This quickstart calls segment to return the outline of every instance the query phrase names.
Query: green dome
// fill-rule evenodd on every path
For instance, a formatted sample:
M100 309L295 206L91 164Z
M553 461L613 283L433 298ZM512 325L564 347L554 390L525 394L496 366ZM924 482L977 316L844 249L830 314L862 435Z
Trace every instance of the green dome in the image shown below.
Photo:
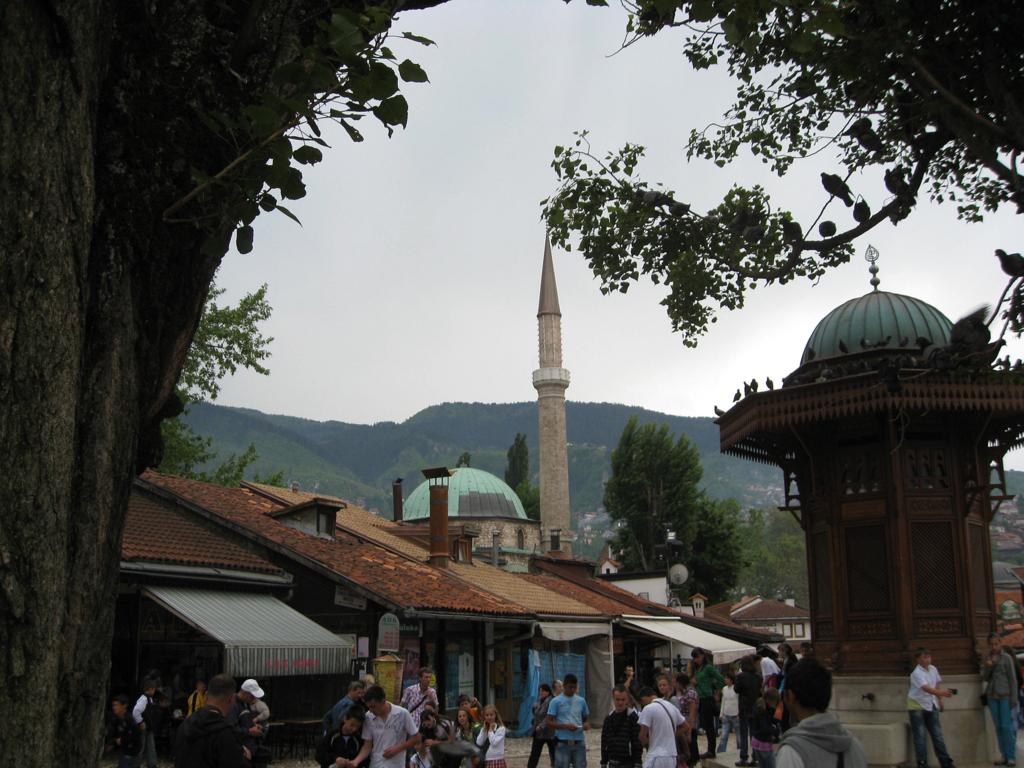
M461 467L453 470L449 480L448 517L497 517L517 519L528 519L522 503L511 487L498 477L485 471L468 467ZM410 494L403 507L403 519L410 520L429 518L429 483L425 480Z
M842 304L831 311L816 326L805 347L801 360L801 365L811 361L846 355L840 348L840 341L846 346L848 353L862 352L861 340L865 340L870 344L891 340L881 349L895 351L903 349L921 350L917 338L926 338L937 346L949 343L951 321L937 309L923 301L904 295L876 290Z

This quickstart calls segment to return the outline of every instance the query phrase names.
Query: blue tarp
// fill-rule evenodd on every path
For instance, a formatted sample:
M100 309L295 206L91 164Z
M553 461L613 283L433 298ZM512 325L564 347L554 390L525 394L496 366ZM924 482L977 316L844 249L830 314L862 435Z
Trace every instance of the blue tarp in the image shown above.
M564 679L568 673L575 674L579 682L578 695L586 697L585 658L584 654L562 653L554 653L531 649L528 656L527 673L524 685L521 690L514 690L513 695L523 697L518 714L519 728L510 735L515 737L530 736L532 731L533 705L536 701L539 685L543 682L550 684L555 679Z

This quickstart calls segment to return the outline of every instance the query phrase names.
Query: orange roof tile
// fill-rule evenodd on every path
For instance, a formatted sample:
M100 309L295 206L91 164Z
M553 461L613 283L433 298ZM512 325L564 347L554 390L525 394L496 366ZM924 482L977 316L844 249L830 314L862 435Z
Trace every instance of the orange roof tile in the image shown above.
M782 601L771 599L762 599L761 601L748 606L745 605L731 612L731 619L738 622L756 620L767 620L801 618L810 618L809 610L798 606L792 606Z
M557 584L552 585L523 578L523 574L512 573L476 559L472 563L450 562L447 571L466 583L475 585L517 605L525 611L553 615L601 615L601 611L590 604L566 595ZM396 535L393 531L400 524L384 519L358 507L351 507L338 514L338 525L351 534L365 536L388 548L423 561L427 558L428 550L414 540Z
M397 548L367 544L370 536L359 536L343 530L333 540L316 537L290 527L267 514L284 506L287 502L268 497L250 488L227 488L148 471L139 481L167 491L259 539L321 565L390 605L426 610L512 615L523 613L518 604L452 576L448 571L434 567L403 553ZM350 514L351 507L339 513L339 517Z
M133 489L130 496L126 518L121 557L127 562L142 561L183 565L206 566L230 570L283 574L283 570L264 558L248 550L177 509L169 502L149 496Z

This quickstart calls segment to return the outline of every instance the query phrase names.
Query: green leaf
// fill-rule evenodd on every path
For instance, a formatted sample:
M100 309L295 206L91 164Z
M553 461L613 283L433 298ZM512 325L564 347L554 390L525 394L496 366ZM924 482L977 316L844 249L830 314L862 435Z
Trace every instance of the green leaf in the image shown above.
M253 249L254 231L252 226L247 225L237 229L235 237L236 247L239 253L244 254L250 253Z
M339 120L340 124L346 131L353 142L360 142L364 140L363 135L353 126L347 121L343 120Z
M282 205L278 204L275 209L294 221L301 226L301 222L298 217L289 210L289 209Z
M403 81L408 82L428 82L428 77L424 70L417 64L406 58L399 66L399 73Z
M406 128L408 115L408 105L406 99L401 95L396 95L384 101L378 106L373 111L376 117L387 126L400 125Z
M277 206L277 201L274 195L268 192L262 194L259 201L259 205L263 210L268 212L274 210Z
M297 163L309 165L320 162L323 158L323 154L318 148L308 145L303 145L294 150L293 156Z
M711 20L715 17L715 12L710 0L695 0L690 7L690 17L693 21L700 22L707 22Z
M403 38L420 44L426 46L435 45L436 43L431 39L408 32L403 32L402 35Z

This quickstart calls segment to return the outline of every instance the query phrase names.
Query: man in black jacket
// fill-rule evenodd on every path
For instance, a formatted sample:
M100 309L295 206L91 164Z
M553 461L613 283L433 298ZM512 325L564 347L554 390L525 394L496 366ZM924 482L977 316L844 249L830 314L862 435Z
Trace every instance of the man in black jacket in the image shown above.
M756 702L761 693L762 677L756 672L757 668L754 657L747 657L741 660L740 671L734 685L734 690L738 696L739 712L739 734L740 760L734 765L739 766L754 766L755 762L750 758L749 745L749 739L751 728L751 721L755 714Z
M187 718L178 731L175 753L175 768L248 768L249 754L245 754L234 733L231 725L226 718L231 709L235 694L234 678L225 674L218 674L209 681L206 706Z
M642 760L642 749L639 738L638 714L629 708L630 694L625 685L618 685L613 690L614 709L604 720L601 733L601 768L629 768L640 765Z

